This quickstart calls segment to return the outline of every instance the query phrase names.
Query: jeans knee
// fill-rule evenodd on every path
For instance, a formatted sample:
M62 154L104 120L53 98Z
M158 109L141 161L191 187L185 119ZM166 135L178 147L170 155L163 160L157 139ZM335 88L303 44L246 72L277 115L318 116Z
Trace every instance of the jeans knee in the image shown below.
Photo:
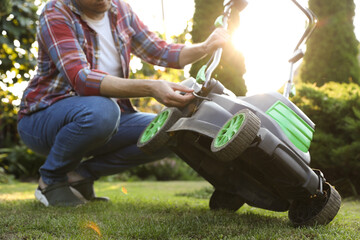
M116 102L109 98L101 97L91 97L87 106L81 119L85 125L83 125L91 131L88 132L93 132L95 136L101 138L106 137L115 133L119 125L121 113L120 109Z

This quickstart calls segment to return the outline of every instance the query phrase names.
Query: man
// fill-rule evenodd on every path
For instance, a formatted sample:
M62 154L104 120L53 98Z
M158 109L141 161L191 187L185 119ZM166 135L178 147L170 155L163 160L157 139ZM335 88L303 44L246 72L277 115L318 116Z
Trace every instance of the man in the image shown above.
M224 29L216 29L205 42L188 46L177 44L168 44L147 29L127 3L119 0L51 0L46 5L40 17L40 22L37 36L39 47L37 75L32 79L24 93L19 114L18 131L25 144L38 153L48 156L40 171L39 186L35 193L36 198L45 205L64 205L76 206L88 201L108 199L96 197L93 188L93 181L102 176L118 173L134 166L159 159L169 154L167 148L151 156L142 153L136 146L138 137L150 121L154 118L154 114L135 112L127 98L136 97L152 97L166 106L183 107L193 99L190 89L175 83L157 80L128 79L130 55L132 53L149 63L166 67L180 68L201 58L215 49L224 45L229 37ZM80 161L85 157L89 157L87 161ZM182 96L177 91L187 93Z

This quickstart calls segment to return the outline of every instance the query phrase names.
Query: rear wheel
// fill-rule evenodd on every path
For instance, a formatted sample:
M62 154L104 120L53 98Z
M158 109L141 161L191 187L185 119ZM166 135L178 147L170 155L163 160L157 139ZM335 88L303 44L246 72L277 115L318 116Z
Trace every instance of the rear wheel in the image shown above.
M245 202L242 198L237 195L226 192L215 190L212 195L209 202L209 206L211 210L227 210L235 212L236 211L243 206Z
M260 120L254 113L247 109L243 109L237 113L230 119L229 119L219 131L217 135L212 142L211 146L211 150L216 156L220 161L228 162L233 160L243 153L251 144L255 139L260 128Z
M317 224L320 225L325 225L331 222L338 212L340 208L341 202L341 197L339 193L330 184L326 183L324 185L324 195L315 197L310 199L306 201L302 201L296 200L291 204L288 214L290 221L296 226L313 226Z
M169 134L166 132L182 115L181 111L177 108L171 107L172 108L167 108L160 112L146 128L141 135L138 140L137 145L142 151L149 153L155 152L161 148L167 143L170 138Z

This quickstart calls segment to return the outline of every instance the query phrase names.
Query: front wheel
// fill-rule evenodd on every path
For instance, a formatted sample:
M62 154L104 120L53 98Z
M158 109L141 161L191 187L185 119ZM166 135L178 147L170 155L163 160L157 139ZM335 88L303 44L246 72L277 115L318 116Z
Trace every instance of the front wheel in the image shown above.
M170 138L169 134L166 131L183 115L179 109L172 107L163 110L153 119L140 136L138 140L137 145L141 150L147 153L153 153L157 151L166 145Z
M260 120L254 113L247 109L243 109L237 113L230 119L229 119L219 131L217 135L213 140L211 146L211 150L220 161L228 162L233 160L239 156L249 147L256 137L261 125Z
M217 190L215 190L212 195L209 202L209 206L211 210L226 210L235 212L245 204L245 202L242 198L237 195L230 193Z

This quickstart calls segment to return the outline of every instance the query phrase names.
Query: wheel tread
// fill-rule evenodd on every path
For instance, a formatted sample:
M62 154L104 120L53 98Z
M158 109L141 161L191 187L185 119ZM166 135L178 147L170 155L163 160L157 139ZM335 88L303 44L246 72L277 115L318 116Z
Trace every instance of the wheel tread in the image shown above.
M220 161L228 162L233 160L239 156L243 152L248 148L255 138L260 128L260 120L254 113L247 109L243 109L236 114L245 113L245 119L243 124L232 139L230 139L227 143L220 147L214 147L215 138L211 145L211 150ZM228 122L232 120L232 118L227 121ZM225 123L224 127L227 124Z
M290 207L289 214L289 218L292 223L296 226L307 226L322 225L326 225L332 221L334 219L338 212L340 208L341 204L341 197L340 195L334 187L327 183L325 183L325 184L328 189L327 193L325 194L329 194L328 198L322 209L316 215L311 217L311 218L301 221L297 219L296 212L297 210L294 206Z

